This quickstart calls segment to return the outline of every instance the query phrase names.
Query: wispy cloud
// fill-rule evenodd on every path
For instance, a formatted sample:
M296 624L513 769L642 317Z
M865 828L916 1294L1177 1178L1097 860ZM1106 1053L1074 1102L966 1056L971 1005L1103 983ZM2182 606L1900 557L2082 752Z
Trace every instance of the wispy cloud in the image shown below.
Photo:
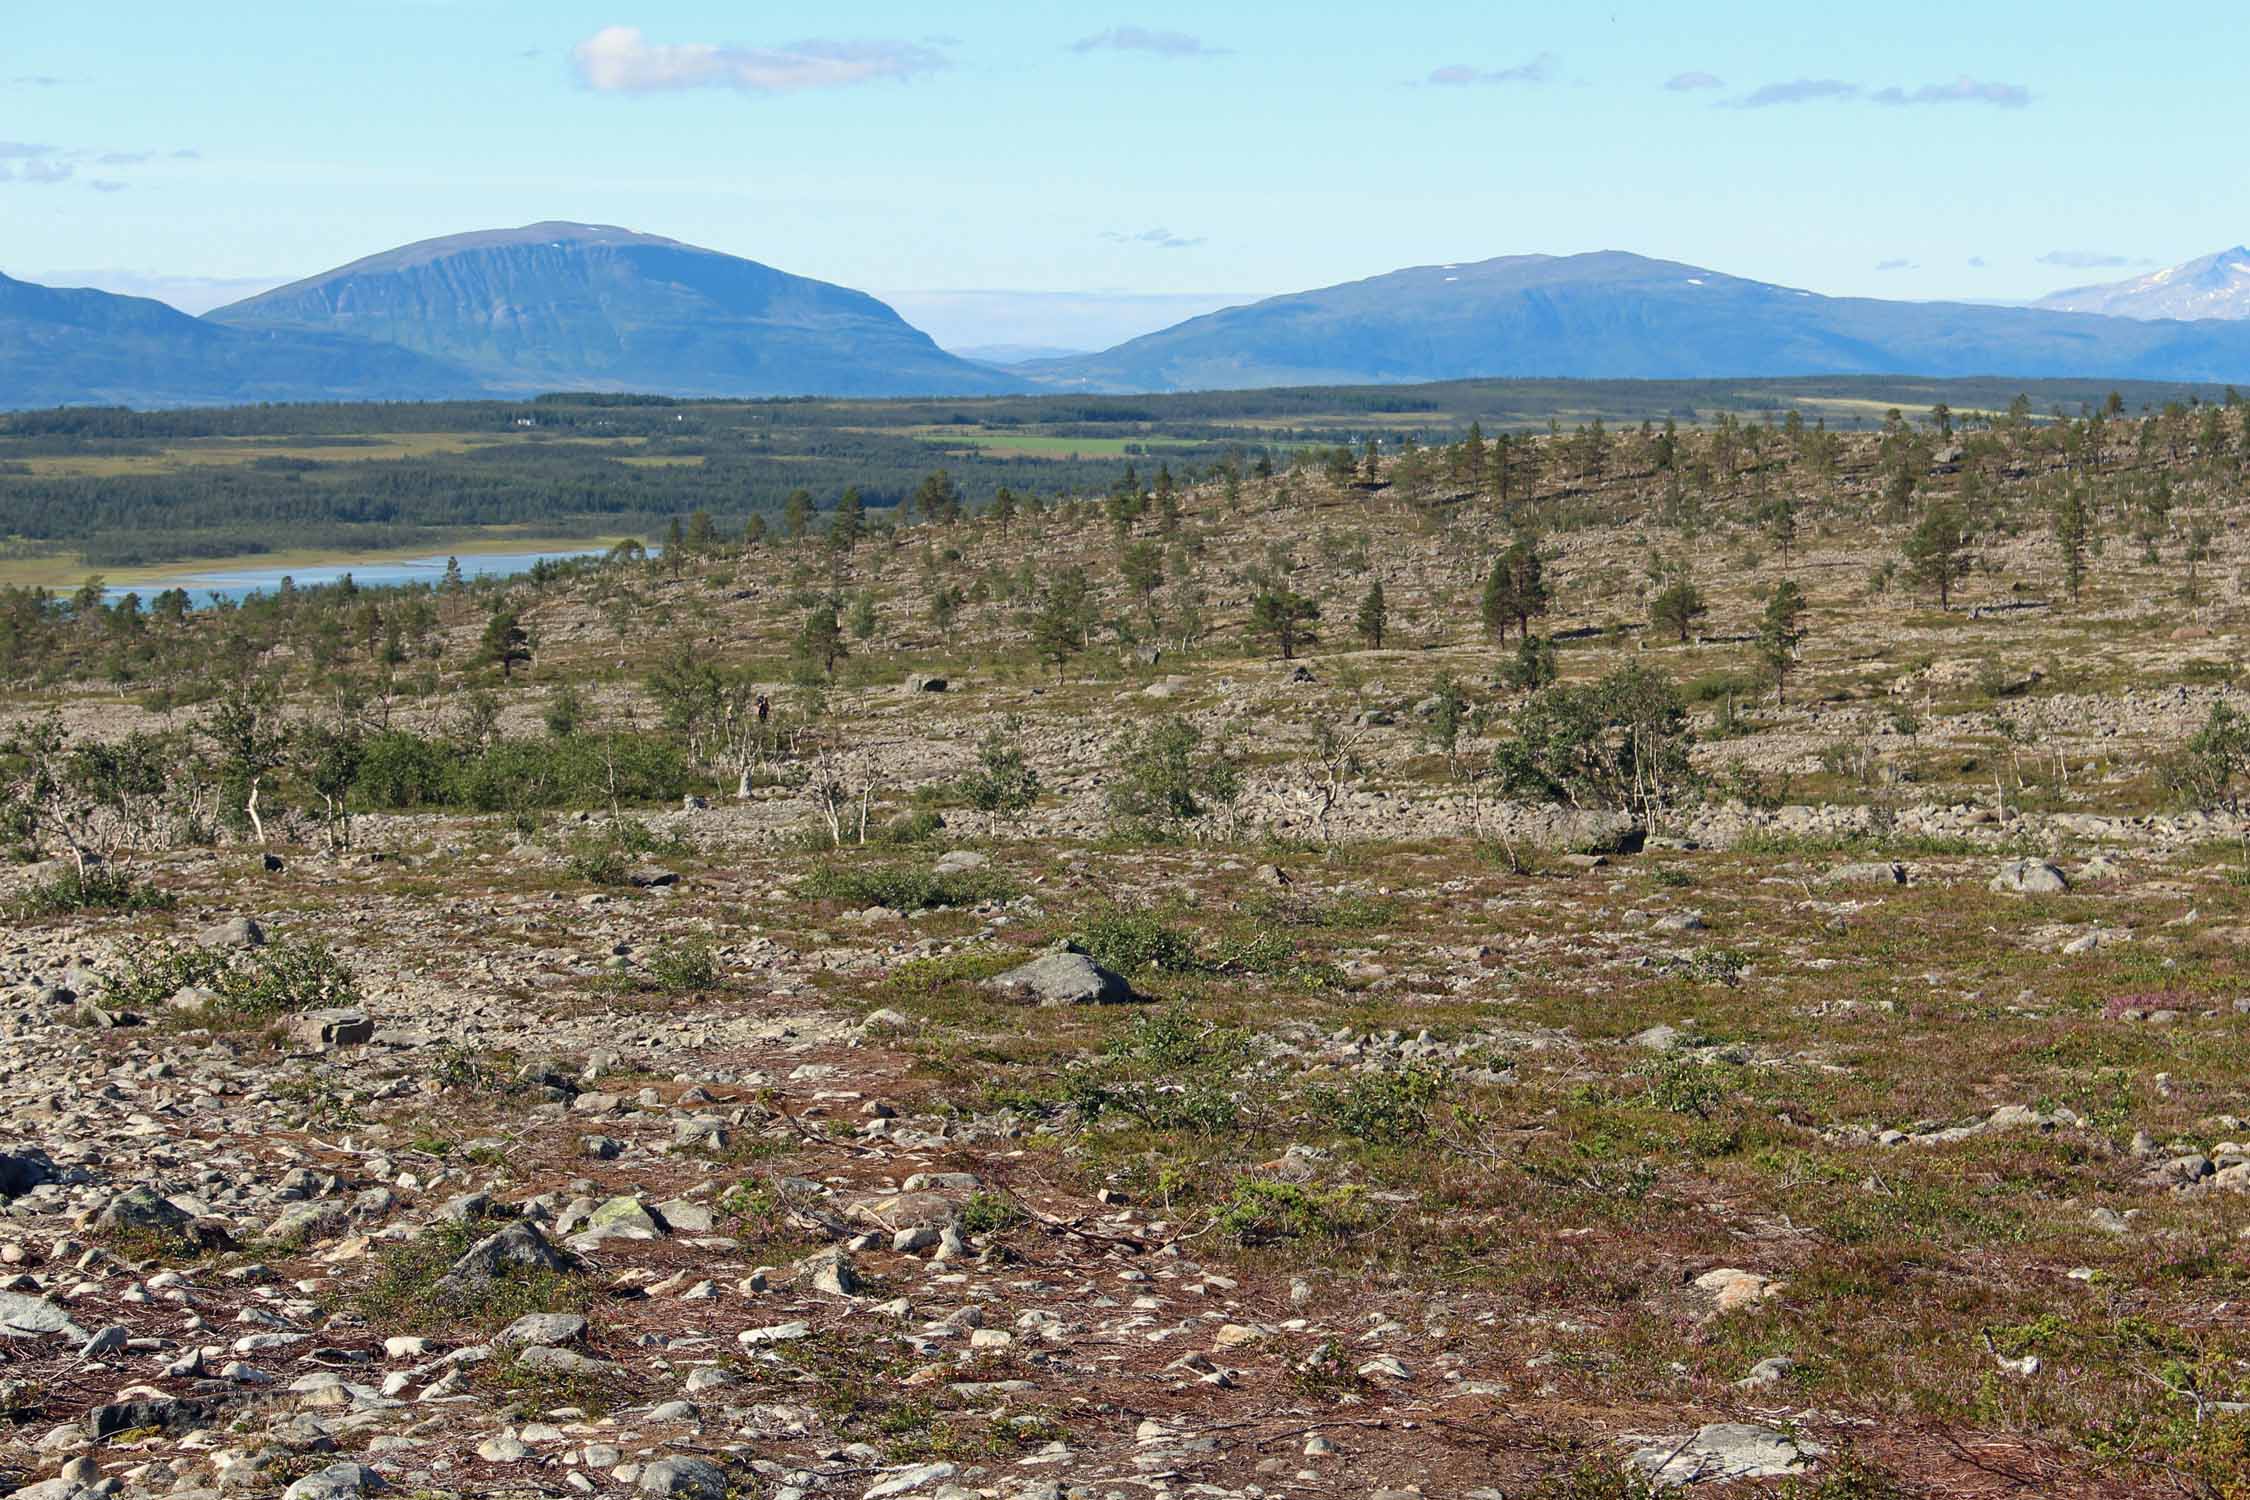
M2151 262L2116 253L2078 249L2050 251L2036 258L2039 264L2074 270L2123 268Z
M650 42L638 28L618 26L600 30L575 46L571 58L582 85L600 92L641 93L701 88L726 88L754 94L784 94L885 81L906 81L951 65L936 49L919 43L887 40L835 41L815 38L771 48L701 43L667 44Z
M1540 84L1552 80L1558 60L1553 53L1543 52L1523 63L1499 69L1487 69L1464 63L1442 66L1432 71L1423 81L1431 86L1464 87L1481 85Z
M1819 101L1855 99L1862 93L1859 85L1835 79L1800 78L1792 81L1767 84L1732 102L1735 107L1752 109Z
M73 178L76 169L67 154L50 145L30 142L0 141L0 182L20 182L44 185L58 184Z
M2030 91L2022 85L1978 80L1963 74L1950 83L1925 85L1910 91L1894 86L1879 90L1869 96L1873 103L1891 106L1924 105L1958 103L1979 103L2003 108L2018 109L2027 106L2031 99Z
M1915 263L1905 258L1893 258L1880 261L1873 268L1879 272L1892 272L1915 269Z
M1665 89L1676 92L1691 92L1724 87L1724 81L1716 75L1706 71L1692 70L1674 75L1665 82Z
M80 166L125 167L141 165L163 158L175 160L195 160L200 154L192 150L157 150L124 151L62 148L45 143L0 140L0 183L55 185L77 180ZM95 191L110 192L124 191L128 184L110 176L86 181Z
M1970 256L1966 264L1971 268L1978 269L1988 268L1988 261L1983 256Z
M1733 107L1751 109L1816 102L1861 100L1890 108L1961 103L1981 104L2018 110L2030 104L2033 95L2024 85L1978 80L1963 74L1950 83L1925 85L1911 89L1893 85L1870 91L1858 83L1832 78L1804 78L1767 84L1727 103Z
M1191 248L1206 243L1205 237L1182 237L1160 226L1139 232L1108 231L1101 234L1103 239L1114 243L1150 246L1155 248L1169 250Z
M0 80L0 86L16 88L52 88L61 86L64 80L53 75L20 75Z
M1122 24L1073 42L1068 50L1080 54L1102 51L1140 52L1168 58L1227 55L1227 49L1210 46L1194 35L1127 24Z

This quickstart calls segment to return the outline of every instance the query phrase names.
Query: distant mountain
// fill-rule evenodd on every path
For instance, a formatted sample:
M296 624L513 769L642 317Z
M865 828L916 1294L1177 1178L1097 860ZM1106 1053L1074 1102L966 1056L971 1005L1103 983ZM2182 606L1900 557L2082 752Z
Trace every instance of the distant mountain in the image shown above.
M454 397L482 393L479 381L460 368L415 352L304 333L250 332L206 323L156 301L87 289L52 288L0 275L0 408L20 409L64 405L190 406L318 399L375 400Z
M609 390L680 396L959 395L1020 390L1022 382L948 354L872 296L679 242L607 226L552 222L425 241L383 253L219 309L207 318L233 328L344 335L425 354L470 369L499 391Z
M1068 359L1086 357L1095 352L1089 349L1073 349L1039 345L1005 343L954 348L948 351L963 359L994 366L1011 366L1038 360Z
M1530 255L1415 269L1214 312L1083 359L1034 362L1017 368L1046 387L1130 392L1418 382L1474 377L1709 378L1837 374L2072 376L2218 381L2250 379L2250 326L2151 322L2033 309L1834 298L1618 251L1566 256Z
M2033 307L2142 319L2250 319L2250 249L2240 245L2141 277L2067 289L2032 303Z

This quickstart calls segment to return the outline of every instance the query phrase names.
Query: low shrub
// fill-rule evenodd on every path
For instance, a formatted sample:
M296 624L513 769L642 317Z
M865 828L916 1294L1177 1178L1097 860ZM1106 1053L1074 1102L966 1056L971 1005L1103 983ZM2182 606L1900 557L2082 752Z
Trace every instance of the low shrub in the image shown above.
M854 907L878 906L907 912L969 906L1011 899L1016 891L1006 880L990 872L975 870L945 873L905 865L856 866L831 863L802 878L795 889L801 900L836 901Z
M72 867L22 893L9 908L13 917L29 920L89 911L135 912L169 910L177 903L173 895L113 867L97 866L82 873Z
M321 941L281 940L258 949L218 949L149 945L130 953L120 978L109 988L108 998L121 1009L160 1011L179 990L192 987L209 991L214 998L184 1016L198 1024L212 1026L254 1024L305 1011L356 1006L365 1000L352 969Z
M1373 1228L1377 1219L1358 1188L1348 1185L1324 1188L1259 1178L1244 1178L1213 1218L1218 1233L1247 1248L1292 1240L1345 1240Z

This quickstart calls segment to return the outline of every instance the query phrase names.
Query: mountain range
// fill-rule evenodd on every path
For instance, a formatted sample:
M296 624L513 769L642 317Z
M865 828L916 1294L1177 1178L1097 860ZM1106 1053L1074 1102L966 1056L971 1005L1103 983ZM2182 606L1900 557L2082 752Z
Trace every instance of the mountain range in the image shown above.
M2136 278L2063 290L2030 304L2036 308L2146 319L2239 319L2250 317L2250 248L2238 246Z
M94 404L169 406L249 402L522 396L558 388L695 397L975 395L1030 391L1131 392L1432 381L1473 377L1710 378L1840 374L1984 375L2250 382L2250 323L2217 313L2250 313L2250 251L2236 249L2125 284L2067 292L2031 308L1832 297L1622 252L1520 256L1421 268L1226 308L1094 354L1025 359L1031 349L979 350L980 360L947 353L876 297L713 251L616 227L552 222L429 240L376 255L193 318L150 300L0 279L0 407Z

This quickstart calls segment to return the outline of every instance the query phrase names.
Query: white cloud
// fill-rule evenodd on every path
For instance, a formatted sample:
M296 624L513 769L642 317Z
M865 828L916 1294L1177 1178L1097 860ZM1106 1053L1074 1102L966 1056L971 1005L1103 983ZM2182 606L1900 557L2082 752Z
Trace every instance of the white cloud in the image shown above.
M1950 83L1926 85L1910 90L1895 85L1869 92L1857 83L1831 78L1803 78L1765 85L1730 103L1739 108L1759 108L1819 101L1863 100L1879 105L1896 107L1959 103L1978 103L2012 109L2025 107L2033 98L2023 85L1981 81L1962 75Z
M1976 80L1962 74L1951 83L1925 85L1910 91L1897 87L1884 88L1870 95L1872 102L1891 106L1957 103L1981 103L2003 108L2023 108L2030 102L2031 96L2028 89L2021 85Z
M1476 85L1536 84L1550 82L1558 59L1551 53L1543 52L1524 63L1500 69L1482 69L1470 64L1456 64L1439 67L1431 72L1424 81L1432 86L1461 87Z
M1181 237L1161 227L1135 233L1112 231L1104 232L1101 237L1114 243L1147 245L1162 249L1177 249L1190 248L1204 244L1206 240L1202 237Z
M650 43L638 28L618 26L596 32L573 48L572 59L581 83L595 91L635 93L711 87L761 94L782 94L892 80L903 81L950 66L944 55L923 44L884 40L838 41L811 39L772 49L701 43L672 44Z
M1681 92L1696 91L1723 87L1724 81L1716 75L1706 71L1693 70L1677 74L1667 80L1664 86L1669 91Z
M2122 254L2080 249L2050 251L2037 258L2039 264L2069 269L2113 269L2148 263Z
M1200 38L1184 33L1158 30L1132 25L1119 25L1106 31L1082 38L1071 44L1070 50L1079 54L1102 50L1142 52L1169 58L1225 55L1226 50L1206 45Z
M1857 98L1861 91L1858 85L1835 79L1800 78L1792 81L1764 85L1736 102L1740 108L1760 108L1816 101Z

